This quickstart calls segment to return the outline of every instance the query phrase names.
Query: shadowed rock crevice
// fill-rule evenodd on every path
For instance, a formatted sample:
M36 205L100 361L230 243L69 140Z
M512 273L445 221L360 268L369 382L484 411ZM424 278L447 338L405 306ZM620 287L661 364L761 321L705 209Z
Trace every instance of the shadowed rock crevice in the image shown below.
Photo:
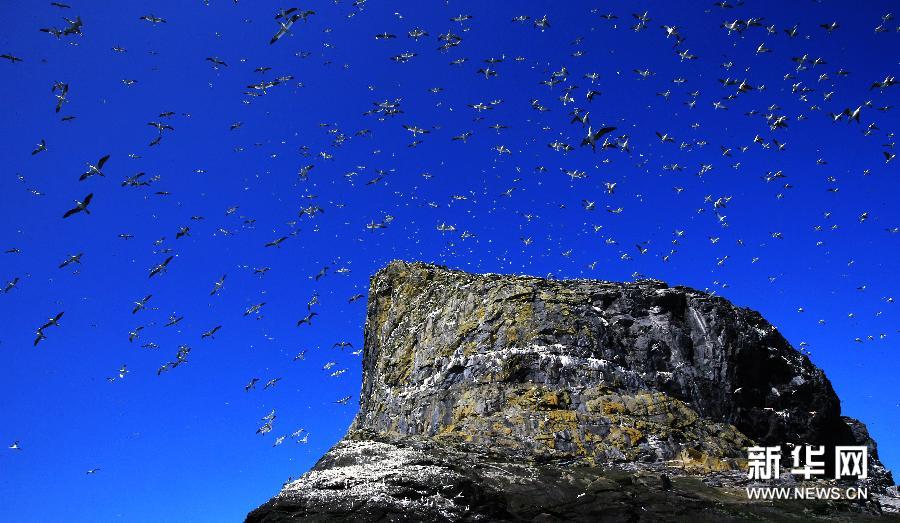
M248 521L281 521L292 515L321 519L546 520L589 519L615 521L652 520L675 502L684 515L712 521L741 520L751 514L772 519L771 505L749 502L740 487L745 481L747 447L756 444L868 445L871 449L868 486L885 493L893 480L877 459L875 445L862 422L840 416L840 402L825 375L757 313L703 292L653 281L622 283L580 280L560 281L521 276L475 275L426 264L393 262L372 277L366 323L360 410L347 435L307 475L288 485L277 497L248 516ZM865 504L833 503L823 513L857 518L880 512L878 500ZM812 506L796 502L789 509L805 516Z

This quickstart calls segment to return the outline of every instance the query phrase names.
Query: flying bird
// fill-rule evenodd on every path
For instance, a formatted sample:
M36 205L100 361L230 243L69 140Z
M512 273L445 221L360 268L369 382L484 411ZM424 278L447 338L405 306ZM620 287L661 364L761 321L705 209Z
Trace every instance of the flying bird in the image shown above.
M132 314L136 314L139 311L144 309L147 303L152 297L152 295L147 295L146 297L138 301L134 302L135 306L132 311Z
M224 286L224 284L226 276L224 273L221 278L217 281L214 283L214 287L210 293L211 296L217 294Z
M581 143L581 146L589 145L593 148L591 149L596 152L596 144L600 138L613 131L616 130L616 127L604 127L596 131L595 131L589 126L587 134Z
M298 327L304 324L311 325L312 321L312 320L315 316L319 316L317 312L311 312L296 322Z
M102 170L103 167L108 160L111 155L106 155L99 159L96 165L88 163L88 170L79 177L79 181L82 181L94 175L105 176Z
M149 270L149 274L148 278L152 278L155 275L166 271L168 265L175 256L168 256L163 262L154 266Z
M80 212L84 212L86 214L90 214L88 207L93 197L93 193L89 193L82 201L75 200L75 207L65 212L62 218L66 218Z
M210 338L214 339L214 334L222 328L222 325L218 325L207 331L203 333L202 332L201 339Z
M313 11L293 12L297 9L292 7L289 11L291 14L286 11L280 13L275 17L279 24L279 29L271 39L269 43L272 45L287 34L297 20L306 20L309 16L316 13Z
M35 155L39 153L47 150L46 143L45 139L41 139L41 141L37 144L35 149L31 152L31 155Z

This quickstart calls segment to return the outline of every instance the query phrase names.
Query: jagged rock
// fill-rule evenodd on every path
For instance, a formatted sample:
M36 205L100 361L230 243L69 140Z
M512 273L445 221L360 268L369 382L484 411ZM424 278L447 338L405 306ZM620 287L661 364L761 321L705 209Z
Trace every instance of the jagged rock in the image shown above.
M891 475L878 461L875 444L860 421L841 417L840 402L825 375L757 313L706 293L649 280L623 284L588 280L560 281L521 276L475 275L419 263L393 262L372 277L366 325L360 410L347 436L322 458L312 470L247 517L250 522L281 522L295 516L323 520L532 520L653 521L686 517L707 521L737 521L753 516L772 520L781 512L803 519L837 517L859 520L892 506ZM778 506L748 502L744 492L747 446L788 444L863 445L870 447L868 485L883 496L883 503L785 502Z

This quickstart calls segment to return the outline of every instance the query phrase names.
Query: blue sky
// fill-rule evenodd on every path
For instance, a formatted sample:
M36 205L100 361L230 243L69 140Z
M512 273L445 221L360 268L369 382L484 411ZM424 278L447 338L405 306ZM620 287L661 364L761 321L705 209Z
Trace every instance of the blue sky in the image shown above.
M0 371L0 442L23 447L0 452L0 519L11 521L235 521L310 467L345 431L356 410L361 358L334 343L361 345L366 300L347 301L367 289L369 275L392 259L421 260L476 271L625 280L641 275L712 291L763 313L797 348L803 342L842 398L844 413L866 421L889 468L900 469L898 374L898 259L898 162L884 162L898 124L896 108L900 86L870 90L872 83L900 73L898 19L881 22L892 2L747 2L731 9L694 2L446 2L423 7L420 2L314 2L296 7L317 11L271 46L279 2L219 1L73 2L67 10L42 2L0 2L0 51L23 61L0 60L1 248L0 284L19 278L16 288L0 295L0 350L6 363ZM627 135L630 150L578 147L586 130L569 115L575 106L589 112L592 127L615 126L614 141ZM83 20L82 35L55 37L38 29L64 26L77 15ZM156 376L183 343L191 347L187 363ZM246 86L288 75L294 77L253 98ZM86 165L109 153L103 174L78 181ZM721 24L756 17L763 25L730 34ZM33 347L37 327L62 310L66 315ZM366 114L384 100L399 100L400 115ZM54 82L68 83L67 103L55 114ZM449 31L463 38L459 45L441 52L438 36ZM91 192L90 214L61 215ZM828 116L861 106L860 124ZM121 187L121 181L140 171L151 186ZM317 292L312 325L295 326ZM271 433L255 434L272 408L278 412ZM787 128L770 129L765 114L788 116ZM718 80L728 78L756 87L742 94ZM174 255L167 272L148 278L149 269ZM274 440L302 428L309 442ZM552 87L540 84L564 67L568 74ZM417 147L405 125L427 129ZM632 14L646 11L651 19L640 32ZM662 25L677 26L683 43L667 37ZM148 121L172 126L153 147L157 130ZM494 57L494 78L475 73ZM146 309L132 315L133 303L150 293ZM560 169L576 169L588 175L571 181ZM532 22L546 14L551 26L541 32ZM430 33L416 41L406 34L417 26ZM81 263L57 268L68 256L80 253ZM547 146L556 140L575 147L567 153ZM224 273L226 285L215 297L209 292ZM404 64L390 59L404 52L417 53ZM304 165L315 165L304 182L297 173ZM259 314L242 315L250 306L264 302ZM791 58L809 55L801 72ZM166 20L155 24L138 18L152 14ZM255 390L243 391L252 377L261 378ZM835 21L841 26L830 33L819 25ZM674 142L661 142L655 133L674 135ZM124 363L129 373L109 383ZM219 324L214 340L200 335ZM572 103L559 99L572 85ZM297 216L314 205L324 212ZM43 138L47 150L30 154ZM278 248L264 244L287 235ZM166 327L172 313L185 319ZM471 131L465 143L450 138ZM175 239L184 225L191 235Z

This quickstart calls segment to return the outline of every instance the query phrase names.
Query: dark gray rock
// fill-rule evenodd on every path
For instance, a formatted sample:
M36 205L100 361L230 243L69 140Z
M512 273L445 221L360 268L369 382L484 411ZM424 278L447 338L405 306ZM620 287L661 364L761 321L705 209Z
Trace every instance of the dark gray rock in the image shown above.
M475 275L419 263L394 262L372 277L366 325L360 410L349 432L312 470L248 516L248 521L284 521L294 516L326 520L526 520L657 521L690 517L705 521L738 521L754 516L772 520L781 511L802 518L831 517L856 519L879 514L879 503L793 502L780 507L748 502L743 490L748 445L814 444L833 445L866 445L871 448L868 485L891 503L891 474L878 462L876 448L862 422L841 417L840 402L825 375L757 313L708 294L655 281L620 283L581 280L561 281L519 276ZM680 512L670 513L673 502Z

